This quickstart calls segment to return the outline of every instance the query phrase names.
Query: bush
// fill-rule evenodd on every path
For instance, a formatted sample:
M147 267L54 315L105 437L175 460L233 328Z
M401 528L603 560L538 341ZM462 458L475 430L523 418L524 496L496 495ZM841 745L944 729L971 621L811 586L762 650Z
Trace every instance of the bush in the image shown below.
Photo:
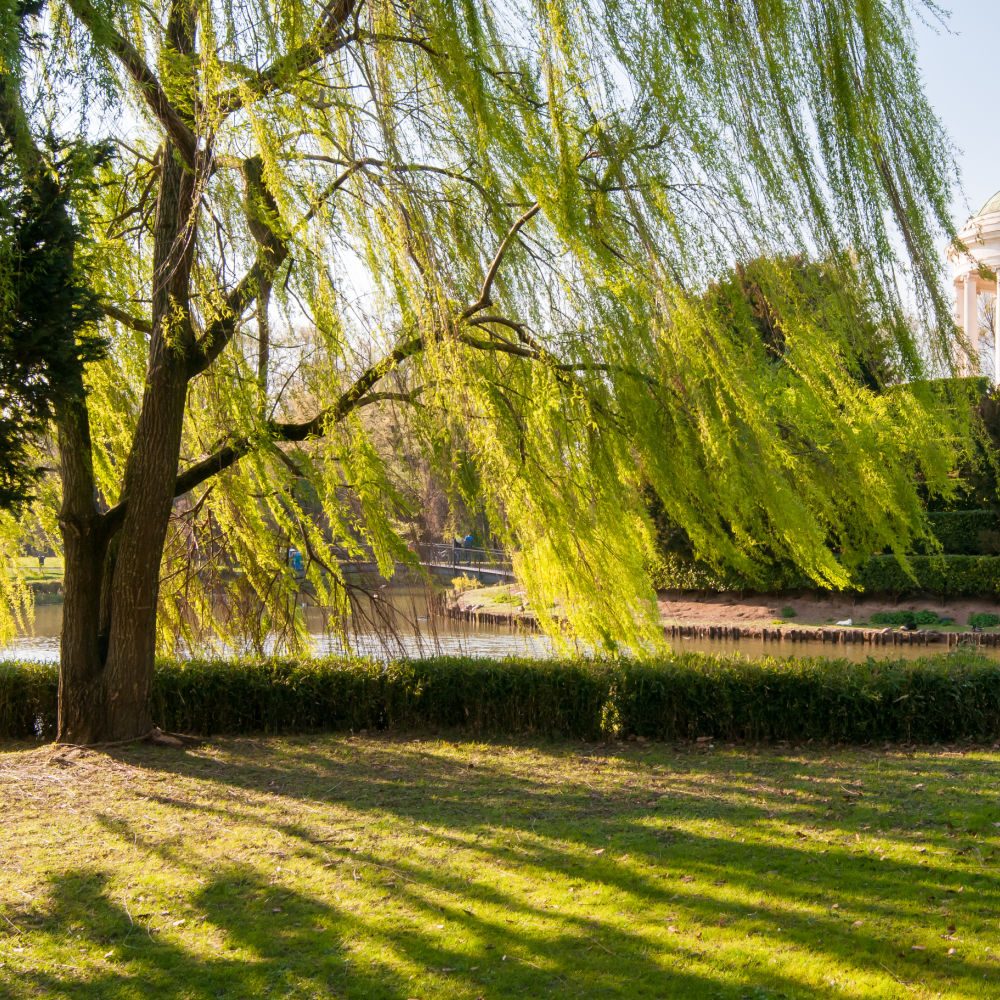
M588 663L535 660L478 660L456 657L383 663L359 660L292 660L160 662L153 690L153 716L163 728L174 731L218 733L444 727L496 733L535 732L595 739L599 734L607 684L601 668Z
M781 614L783 618L793 618L797 616L797 613L794 607L790 606L784 606L781 610Z
M727 567L715 568L701 562L689 560L670 552L662 554L660 563L651 573L654 586L657 590L733 591L738 592L751 591L772 593L813 587L814 583L796 567L781 563L766 567L758 567L756 575L748 576L739 571Z
M0 665L0 737L27 739L36 738L51 739L55 736L58 681L56 665L33 662L3 661Z
M867 559L854 571L852 585L847 592L898 599L928 595L941 599L988 597L1000 599L1000 555L914 555L908 561L915 577L909 576L893 555L877 555ZM757 589L773 592L796 590L816 591L816 586L800 574L776 570L770 579L753 582L730 571L715 571L699 566L684 565L676 560L666 559L653 580L658 589L676 589L726 591Z
M962 653L913 661L868 661L860 664L816 658L785 661L772 658L756 662L710 657L695 662L691 654L661 664L629 665L615 698L623 732L659 739L694 738L701 735L740 741L810 740L861 743L877 740L944 741L968 736L992 740L1000 733L1000 664L975 654Z
M871 614L869 620L872 624L879 625L903 625L912 626L916 624L916 614L912 611L897 611L895 612L876 612Z
M902 610L904 611L878 612L871 614L869 621L876 625L901 625L911 627L918 625L927 625L939 623L939 617L936 613L929 610L922 610L915 612L911 610Z
M852 743L891 740L926 742L1000 737L1000 663L969 651L911 661L786 660L769 658L757 661L687 653L644 664L630 661L482 660L452 657L382 664L366 661L292 660L158 662L154 681L153 717L164 729L202 734L436 728L502 736L524 732L584 740L633 735L662 740L691 739L701 736L740 741L811 740ZM0 737L51 738L55 725L56 671L53 665L0 663Z
M986 612L980 612L976 613L971 613L967 622L971 626L983 628L997 626L1000 622L1000 615Z

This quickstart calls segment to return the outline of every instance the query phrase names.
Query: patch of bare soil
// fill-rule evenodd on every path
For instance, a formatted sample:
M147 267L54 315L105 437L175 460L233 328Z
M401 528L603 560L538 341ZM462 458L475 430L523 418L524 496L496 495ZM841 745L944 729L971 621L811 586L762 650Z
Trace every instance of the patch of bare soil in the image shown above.
M79 747L56 744L46 744L32 749L0 753L0 800L8 804L19 802L23 804L33 803L41 809L58 801L71 808L89 807L95 794L93 779L99 779L98 786L110 779L120 784L131 780L139 769L99 751Z
M952 618L956 625L966 625L970 613L988 611L997 612L1000 607L995 601L979 600L960 600L951 602L911 599L896 602L876 599L822 598L814 596L717 594L702 596L685 592L661 592L659 599L660 614L665 624L708 626L721 625L763 626L780 619L791 625L814 626L831 624L850 619L855 623L870 619L871 614L882 611L930 610L942 617ZM794 617L784 615L783 610L790 607L795 611Z

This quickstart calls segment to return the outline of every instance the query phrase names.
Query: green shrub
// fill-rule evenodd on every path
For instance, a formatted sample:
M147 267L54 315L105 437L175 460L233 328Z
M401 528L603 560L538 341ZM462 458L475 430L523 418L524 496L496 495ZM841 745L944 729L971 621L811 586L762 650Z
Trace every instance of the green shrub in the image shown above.
M930 742L970 737L989 741L1000 736L1000 663L974 652L964 651L912 661L789 660L770 658L757 661L686 653L647 663L626 661L486 660L452 657L381 664L368 661L296 660L158 662L154 681L153 718L166 730L206 734L440 728L477 734L510 735L524 732L584 740L633 735L662 740L691 739L701 736L740 741L811 740L852 743L891 740ZM0 663L0 737L51 738L55 726L56 670L50 665Z
M871 613L869 620L872 624L879 625L912 626L916 624L916 613L912 611L879 612Z
M785 605L781 610L781 614L783 618L793 618L797 616L797 613L794 607Z
M689 560L670 552L661 554L661 563L652 572L653 583L656 589L696 590L775 593L783 591L804 589L814 586L813 582L796 567L781 563L766 567L759 567L755 576L748 576L740 571L728 567L716 568L701 562Z
M875 555L866 560L854 571L850 593L863 593L867 596L884 596L895 600L928 595L941 599L986 597L1000 599L1000 555L914 555L908 560L914 577L909 576L893 555ZM816 585L801 575L778 567L769 578L754 581L727 570L712 570L700 565L691 565L666 557L664 563L656 573L654 583L660 589L727 591L757 590L771 592L802 590L816 591Z
M904 625L910 627L918 625L926 625L937 624L942 621L936 613L926 609L915 612L908 610L872 613L869 618L870 623L876 625Z
M497 604L505 604L518 605L522 604L522 598L519 596L508 591L499 591L489 595L493 602Z
M56 665L33 662L3 661L0 665L0 737L27 739L37 738L52 739L55 733L58 678Z
M971 626L983 628L997 626L1000 622L1000 616L994 613L984 612L971 613L967 622Z
M382 663L359 660L277 660L241 661L200 660L158 663L153 692L153 716L165 730L216 733L444 727L496 733L533 732L590 739L599 735L607 685L601 668L588 663L539 660L480 660L458 657Z
M818 740L855 743L877 740L936 741L971 736L992 740L1000 731L1000 664L975 654L963 653L914 661L867 661L861 664L817 658L792 661L769 659L755 662L708 657L694 663L690 654L659 665L630 665L616 698L622 729L648 738L669 739L705 736L735 740Z

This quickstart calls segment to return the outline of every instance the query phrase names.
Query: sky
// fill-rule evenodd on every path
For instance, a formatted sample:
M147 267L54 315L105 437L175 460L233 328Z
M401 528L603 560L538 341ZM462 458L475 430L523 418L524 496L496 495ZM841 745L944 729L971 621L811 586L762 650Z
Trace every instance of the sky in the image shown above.
M951 14L946 28L915 23L918 60L923 73L927 96L956 147L956 158L960 168L964 192L957 192L953 207L954 222L959 227L1000 189L1000 105L996 102L1000 88L1000 0L950 0ZM942 6L947 6L949 0L942 0Z

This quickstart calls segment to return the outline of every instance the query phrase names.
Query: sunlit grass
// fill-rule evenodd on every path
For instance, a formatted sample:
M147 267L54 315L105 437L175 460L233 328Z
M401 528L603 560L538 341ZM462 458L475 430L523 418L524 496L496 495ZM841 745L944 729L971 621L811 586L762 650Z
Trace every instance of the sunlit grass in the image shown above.
M63 557L50 556L45 558L43 566L39 566L39 562L36 557L26 556L19 556L16 561L23 578L30 582L54 580L62 580L64 573Z
M761 750L700 746L456 743L427 738L320 737L276 740L218 740L187 752L141 746L106 754L45 748L0 754L0 997L248 997L468 998L527 996L718 998L913 997L981 998L1000 995L1000 884L998 876L1000 754L986 752Z

